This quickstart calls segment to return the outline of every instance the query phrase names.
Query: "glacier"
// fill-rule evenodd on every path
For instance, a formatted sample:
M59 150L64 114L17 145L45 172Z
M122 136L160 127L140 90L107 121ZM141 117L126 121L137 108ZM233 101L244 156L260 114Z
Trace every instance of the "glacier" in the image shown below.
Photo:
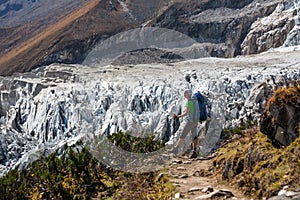
M116 66L110 65L98 67L91 67L83 65L54 64L36 69L31 72L0 78L0 117L0 176L4 175L10 170L17 167L26 167L28 163L47 155L67 144L72 144L89 134L102 134L106 135L120 131L128 131L136 137L146 137L150 134L155 134L157 138L172 140L179 126L172 118L173 113L181 113L184 108L183 90L189 88L195 91L199 90L207 96L210 118L205 125L199 126L199 132L204 138L200 145L200 149L204 154L208 154L216 147L223 129L235 126L250 120L257 121L272 90L280 86L286 86L296 80L300 80L300 66L299 62L300 46L275 49L258 55L244 56L229 59L215 58L202 58L173 63L157 64L147 64Z
M283 46L258 55L243 56L228 59L216 58L206 58L192 59L197 55L205 53L201 47L184 48L192 44L189 39L176 52L185 55L186 61L173 63L129 65L120 66L106 65L96 66L57 64L42 67L27 73L14 75L10 77L0 77L0 177L16 167L23 168L32 162L57 150L61 149L66 144L71 145L92 134L108 135L120 131L127 131L135 137L146 137L153 133L158 139L167 139L171 144L180 124L172 119L172 115L183 111L185 102L183 91L188 88L194 91L199 90L207 96L210 117L208 121L200 126L198 131L202 139L200 145L201 153L208 154L217 148L222 129L237 126L248 121L259 121L260 113L264 110L266 101L274 89L287 86L300 78L300 56L299 36L300 16L299 12L300 0L294 0L289 2L285 2L283 7L278 6L275 12L283 10L296 11L294 18L295 25ZM127 10L124 4L123 10Z

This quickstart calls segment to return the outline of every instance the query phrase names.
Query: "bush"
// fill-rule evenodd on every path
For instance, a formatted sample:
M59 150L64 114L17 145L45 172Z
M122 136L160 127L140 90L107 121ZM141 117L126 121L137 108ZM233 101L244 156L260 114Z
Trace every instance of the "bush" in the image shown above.
M147 153L156 151L164 147L164 142L155 139L155 137L153 134L151 137L141 138L131 136L129 133L125 133L119 132L120 133L115 133L108 137L109 140L117 146L125 150L130 152L141 153Z
M289 185L291 189L295 189L300 188L300 169L299 165L300 155L300 138L297 139L286 148L277 148L273 146L268 138L260 132L256 134L248 135L240 138L240 139L227 144L219 150L217 156L213 162L216 172L221 173L223 178L224 179L235 184L243 190L244 190L247 195L251 195L259 199L266 197L268 198L277 194L279 190L283 188L285 185Z
M136 199L136 197L140 199L167 199L172 195L174 188L165 178L158 182L156 180L157 173L137 174L126 173L109 168L98 162L80 142L71 147L64 146L63 154L58 157L56 152L47 157L34 162L26 169L21 171L15 170L10 171L8 174L0 179L0 199L89 199L93 198L108 199L125 199ZM152 151L163 146L163 143L154 140L154 138L143 139L131 138L128 134L118 133L112 135L110 139L121 147L124 148L132 147L127 150L133 150L139 152L145 152Z

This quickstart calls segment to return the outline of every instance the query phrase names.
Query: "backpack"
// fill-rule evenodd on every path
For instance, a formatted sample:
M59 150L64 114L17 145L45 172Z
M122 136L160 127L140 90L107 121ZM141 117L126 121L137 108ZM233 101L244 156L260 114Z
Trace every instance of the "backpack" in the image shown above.
M192 98L194 100L194 104L195 114L194 119L200 122L207 120L208 114L207 115L206 101L204 96L203 96L199 91L193 94Z

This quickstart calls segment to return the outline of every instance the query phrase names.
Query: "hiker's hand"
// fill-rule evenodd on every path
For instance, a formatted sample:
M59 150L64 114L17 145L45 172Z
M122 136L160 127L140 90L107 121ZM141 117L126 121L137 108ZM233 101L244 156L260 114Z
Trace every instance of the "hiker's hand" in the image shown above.
M178 117L175 113L173 116L173 119L177 119Z

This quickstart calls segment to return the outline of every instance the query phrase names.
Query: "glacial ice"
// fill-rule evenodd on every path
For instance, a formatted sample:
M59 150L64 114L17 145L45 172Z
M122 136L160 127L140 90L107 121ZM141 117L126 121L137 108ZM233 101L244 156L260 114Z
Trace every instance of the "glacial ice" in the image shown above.
M17 74L11 77L1 77L0 108L1 118L0 141L0 177L15 167L26 167L27 164L60 148L66 143L71 144L88 134L109 134L120 131L128 131L135 136L145 137L155 132L157 138L173 140L178 126L172 119L173 113L179 113L183 111L185 101L182 94L185 88L190 88L194 91L199 90L207 95L210 118L206 123L207 130L202 132L203 125L198 128L204 139L200 146L202 153L207 154L213 150L218 142L223 128L232 127L248 120L259 120L259 115L264 108L266 100L270 93L270 89L285 85L294 80L300 80L299 50L290 51L274 51L252 56L239 57L231 59L211 58L204 58L169 64L146 64L121 66L91 67L80 65L53 64L24 74Z

